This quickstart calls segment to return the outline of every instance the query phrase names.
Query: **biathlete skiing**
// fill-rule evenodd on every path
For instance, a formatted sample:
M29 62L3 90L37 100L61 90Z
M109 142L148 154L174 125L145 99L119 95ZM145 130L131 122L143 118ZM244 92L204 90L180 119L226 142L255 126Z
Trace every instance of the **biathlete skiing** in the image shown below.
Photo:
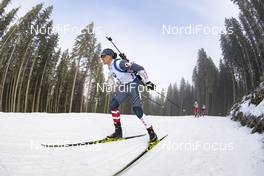
M133 107L133 110L136 115L141 121L145 127L148 132L149 136L149 142L154 142L158 140L157 136L150 121L144 113L142 108L142 104L139 91L139 86L142 81L148 90L154 90L155 86L148 78L146 71L143 67L135 63L131 63L121 58L117 58L117 54L112 49L108 48L103 50L100 56L103 63L104 64L108 65L109 71L109 79L114 78L119 82L119 85L122 85L120 89L115 92L110 103L110 109L114 123L115 131L110 135L106 137L111 138L122 138L122 129L120 119L120 115L119 108L120 104L124 102L128 98L129 98Z

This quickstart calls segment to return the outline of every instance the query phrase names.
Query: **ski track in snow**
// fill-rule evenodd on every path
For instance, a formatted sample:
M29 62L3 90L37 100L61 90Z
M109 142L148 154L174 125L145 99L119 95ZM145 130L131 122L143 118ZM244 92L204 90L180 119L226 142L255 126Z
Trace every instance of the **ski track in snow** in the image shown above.
M109 114L76 113L68 114L56 114L34 113L23 114L19 113L0 113L0 176L88 176L109 176L113 174L129 162L147 146L148 136L128 140L109 143L67 148L45 148L41 147L40 143L53 144L70 143L100 139L113 132L113 127L112 120ZM193 118L192 116L180 117L160 117L150 116L155 130L159 137L169 133L167 138L154 148L122 175L129 176L139 175L150 176L262 176L264 171L264 158L263 135L255 134L250 134L250 130L246 127L242 127L236 122L224 117L212 117L208 116L199 118ZM146 133L145 129L137 117L130 115L122 115L121 120L124 136L128 136Z

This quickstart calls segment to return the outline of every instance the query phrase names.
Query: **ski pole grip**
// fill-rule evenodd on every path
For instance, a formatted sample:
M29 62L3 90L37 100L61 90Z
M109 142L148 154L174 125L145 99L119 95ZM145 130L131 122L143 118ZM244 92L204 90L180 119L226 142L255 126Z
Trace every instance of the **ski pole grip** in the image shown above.
M110 37L105 37L110 41L112 41L112 38Z

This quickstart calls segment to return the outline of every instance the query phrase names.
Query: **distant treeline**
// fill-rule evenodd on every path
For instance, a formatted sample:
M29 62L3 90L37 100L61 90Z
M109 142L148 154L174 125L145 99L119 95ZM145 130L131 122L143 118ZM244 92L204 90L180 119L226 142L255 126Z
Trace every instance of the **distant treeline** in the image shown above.
M104 83L105 79L100 58L101 47L93 32L94 24L90 24L77 35L73 49L63 51L58 47L59 35L52 30L53 22L50 18L53 6L45 7L41 4L36 5L22 17L17 20L16 15L19 9L15 8L7 12L5 9L11 0L1 0L0 5L0 111L7 112L103 112L109 112L108 105L112 95L106 92L98 91L95 85ZM264 2L260 0L244 0L234 1L240 9L239 20L233 18L224 20L228 31L231 27L234 32L221 35L220 40L223 55L218 68L206 53L204 49L199 49L197 63L193 71L193 79L191 84L182 77L180 85L174 84L169 85L168 89L161 92L162 96L152 96L146 92L142 93L142 97L145 113L156 115L179 115L192 114L193 103L196 99L200 105L206 104L210 115L226 115L233 103L240 99L243 95L254 89L263 79L264 59ZM123 113L133 113L127 101L120 108ZM50 32L31 32L39 26L48 30ZM167 97L178 106L175 106L163 97Z
M225 26L228 33L220 35L220 42L223 57L220 61L219 67L217 68L210 57L209 58L203 48L199 50L197 63L193 71L193 84L191 85L183 79L178 88L176 84L168 86L167 96L171 98L174 102L187 109L186 114L190 114L195 100L199 101L200 107L203 104L207 105L208 113L212 115L226 115L232 106L236 101L240 100L243 95L247 94L259 85L260 81L264 81L264 0L231 0L240 8L239 20L235 19L236 18L225 19ZM164 112L159 111L166 115L181 115L183 112L164 99L165 108ZM233 32L229 32L231 28Z

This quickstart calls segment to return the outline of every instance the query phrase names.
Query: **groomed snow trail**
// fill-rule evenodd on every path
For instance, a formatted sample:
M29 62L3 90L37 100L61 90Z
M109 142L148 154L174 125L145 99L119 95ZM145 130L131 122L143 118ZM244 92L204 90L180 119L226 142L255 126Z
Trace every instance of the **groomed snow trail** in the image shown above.
M93 114L89 113L77 114L47 114L33 113L29 114L13 113L0 113L0 176L88 176L110 176L126 164L144 149L147 144L148 136L129 140L110 143L68 148L45 148L41 147L41 143L51 144L70 143L100 139L111 133L113 130L112 120L109 114ZM264 172L264 158L263 135L255 134L250 134L250 129L241 126L237 123L225 117L214 117L208 116L200 118L193 118L192 116L176 117L160 117L150 116L154 126L156 133L160 136L168 133L169 136L122 175L131 176L137 175L152 176L262 176ZM135 116L127 115L122 115L121 120L124 136L146 133L145 129L141 123Z

